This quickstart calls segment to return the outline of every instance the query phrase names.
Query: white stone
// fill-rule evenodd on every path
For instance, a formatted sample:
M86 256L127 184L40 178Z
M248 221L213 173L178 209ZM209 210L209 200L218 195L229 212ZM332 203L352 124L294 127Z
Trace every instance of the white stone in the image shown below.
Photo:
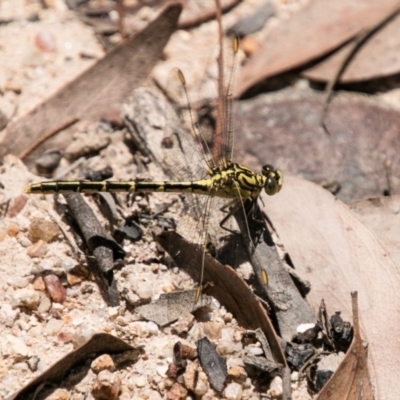
M150 300L153 294L153 289L152 285L148 282L142 282L139 286L138 284L138 288L136 291L137 295L143 300Z
M282 378L278 376L277 376L271 381L269 390L266 392L274 399L279 399L282 397L283 389L282 382Z
M147 323L143 321L136 321L129 324L129 325L131 332L131 333L135 334L141 338L144 338L149 336L149 329L148 331Z
M151 321L147 322L147 328L151 336L152 335L156 335L160 332L159 331L157 324Z
M157 366L156 369L158 375L164 378L166 377L166 372L168 368L164 365L159 365L161 366Z
M83 324L77 328L74 335L73 341L72 341L75 348L82 346L84 344L91 339L92 336L96 333L95 329L91 326L89 325Z
M130 380L133 384L135 386L139 388L144 387L147 385L148 385L148 381L147 376L143 375L133 375Z
M60 330L62 329L63 325L63 321L59 319L51 318L47 323L45 328L45 332L52 336L53 336L57 335Z
M305 323L297 326L297 333L303 333L310 329L314 328L315 326L315 324L309 323Z
M108 317L112 320L114 320L117 316L118 318L119 312L119 307L108 307L107 310Z
M0 310L0 325L4 325L11 328L18 317L21 311L17 308L13 309L13 307L9 304L2 304Z
M223 394L225 399L230 400L238 400L242 398L242 394L243 390L241 385L235 382L231 382L233 383L228 384L226 388L224 389Z
M17 359L24 359L28 357L29 353L29 349L23 340L12 335L5 335L1 340L1 352L4 357L13 357Z
M14 287L21 289L27 287L32 280L32 276L28 276L22 277L16 276L18 277L14 277L9 280L9 284L13 286Z
M44 271L48 270L52 270L54 269L54 265L52 261L48 259L43 259L40 263L40 268Z
M27 322L21 319L20 318L17 322L17 323L21 330L26 332L27 331L29 330L30 326Z
M45 313L50 310L52 304L50 299L47 295L43 294L42 294L39 305L37 309L38 312L41 313Z
M40 296L39 292L38 292L33 289L27 288L23 288L25 289L20 289L15 291L12 298L12 305L15 307L23 307L31 309L36 309L39 304L40 300Z
M299 379L299 373L297 371L293 371L291 375L291 382L297 382Z
M41 360L39 360L39 362L37 364L37 371L39 372L43 372L49 368L47 367L49 367L47 363Z
M263 354L263 352L262 348L253 346L246 346L244 350L249 354L258 356Z

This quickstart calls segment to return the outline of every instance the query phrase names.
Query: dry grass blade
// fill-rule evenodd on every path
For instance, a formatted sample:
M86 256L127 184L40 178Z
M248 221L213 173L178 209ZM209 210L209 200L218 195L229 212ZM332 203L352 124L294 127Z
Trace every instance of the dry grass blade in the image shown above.
M357 292L352 292L352 298L353 318L354 334L353 341L344 359L337 370L318 395L318 400L370 400L374 399L373 390L369 377L367 363L367 353L362 342L360 331L358 309L358 303Z
M9 125L0 146L0 158L9 153L20 154L36 143L41 143L43 137L47 137L49 132L58 132L58 128L67 122L76 119L97 120L103 111L120 105L135 87L139 86L148 75L156 62L161 56L162 51L171 34L174 30L182 7L178 2L167 7L156 20L151 23L148 27L136 35L126 40L111 50L107 55L45 102L20 119ZM70 135L64 137L60 134L56 136L57 141L47 140L46 145L42 145L35 150L42 152L48 147L65 148L65 143L71 140ZM29 163L35 153L24 160ZM57 142L63 144L57 146Z

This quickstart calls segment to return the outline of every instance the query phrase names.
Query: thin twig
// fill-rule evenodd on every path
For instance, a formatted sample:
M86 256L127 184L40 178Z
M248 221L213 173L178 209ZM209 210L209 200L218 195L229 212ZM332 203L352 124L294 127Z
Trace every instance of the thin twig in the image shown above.
M216 164L220 158L222 150L222 141L224 130L224 125L225 121L224 118L225 114L224 109L225 104L224 101L224 67L223 44L223 34L222 21L221 4L220 0L215 0L216 6L216 14L218 26L219 49L218 64L218 92L217 115L216 127L214 136L212 154L213 159Z
M323 104L323 108L321 120L321 124L326 133L330 134L326 122L328 110L333 93L333 89L355 56L370 37L374 35L379 29L396 17L400 10L400 6L396 5L391 11L375 24L371 27L365 30L362 30L355 38L351 46L349 47L348 52L341 65L332 79L328 83L325 90L325 98Z

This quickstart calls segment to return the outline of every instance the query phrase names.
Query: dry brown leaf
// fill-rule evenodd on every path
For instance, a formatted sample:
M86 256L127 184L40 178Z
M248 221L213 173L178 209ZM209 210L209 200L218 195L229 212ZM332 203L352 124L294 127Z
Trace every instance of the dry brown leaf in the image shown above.
M383 244L390 254L393 259L397 261L400 260L400 244L399 240L400 234L400 196L396 196L371 198L358 201L350 205L350 209L355 212L360 219L378 238Z
M268 198L264 197L267 213L291 257L298 274L311 283L311 291L307 298L316 311L323 298L331 311L342 311L343 318L348 320L351 316L348 300L348 293L354 291L359 292L360 322L362 335L369 345L368 366L377 399L394 399L393 394L400 393L400 381L397 377L400 371L398 360L400 356L400 343L396 334L400 321L400 298L397 293L400 282L399 260L393 260L377 238L345 205L329 193L317 185L294 177L286 177L282 191L276 196Z
M240 325L248 329L254 329L261 328L268 339L274 360L286 366L286 360L272 324L265 310L251 289L237 273L228 265L224 266L213 258L205 254L204 261L204 292L208 295L212 296L225 306L228 311L232 313ZM169 253L178 267L188 273L197 283L200 279L200 273L202 266L203 255L202 248L187 241L181 236L176 233L171 231L162 233L155 238L158 243Z
M366 42L355 55L344 72L340 77L339 82L354 82L380 78L398 73L400 70L400 38L398 34L400 27L400 15L397 16L381 29ZM346 57L348 50L352 43L345 46L328 58L302 73L308 79L320 81L330 81L341 67Z
M38 398L37 395L48 385L58 383L75 368L80 365L85 369L84 365L86 361L86 369L91 365L87 361L96 356L94 355L119 353L127 351L131 351L131 361L136 362L142 351L142 347L138 346L134 347L122 340L116 337L106 333L97 333L90 338L86 343L69 353L36 378L24 386L21 390L7 398L7 400L17 400Z
M66 86L45 102L26 115L9 125L0 144L0 158L9 153L20 154L36 143L41 143L50 133L58 131L60 127L80 119L92 121L98 119L103 111L121 104L135 87L140 85L150 72L155 63L160 57L163 49L171 34L175 29L182 6L178 3L174 3L166 7L159 17L141 32L118 45L92 67ZM44 151L49 147L60 148L65 148L67 140L71 140L69 133L67 136L57 135L56 140L62 144L57 146L53 140L46 140L46 145L42 144L30 158ZM24 160L29 163L29 158Z
M337 370L318 395L317 400L373 400L374 396L369 377L367 365L367 352L363 344L360 333L357 292L351 293L352 298L353 320L354 334L352 343L347 352L345 357Z
M328 0L319 0L312 3L285 23L280 24L268 36L259 49L240 72L238 80L233 92L235 96L239 96L256 83L276 74L284 72L329 53L368 27L372 26L386 15L390 14L393 8L399 4L397 0L385 0L381 1L369 0L358 2L343 0L332 1Z
M341 93L334 98L329 108L328 125L331 135L326 135L321 126L321 119L323 94L311 92L286 91L280 94L273 93L261 95L255 98L240 102L233 118L236 135L235 140L236 149L252 156L238 161L258 171L262 164L270 163L283 170L284 174L288 173L299 176L318 183L339 183L341 188L338 196L342 201L349 202L362 198L382 195L388 188L386 177L385 159L391 160L391 188L394 193L400 193L400 114L398 110L393 110L371 98L357 94Z

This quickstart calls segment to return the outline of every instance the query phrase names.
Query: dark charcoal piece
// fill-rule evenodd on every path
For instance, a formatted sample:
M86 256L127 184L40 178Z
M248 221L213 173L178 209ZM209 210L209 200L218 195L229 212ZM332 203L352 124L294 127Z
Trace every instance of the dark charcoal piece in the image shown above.
M315 352L315 348L310 344L298 344L290 342L291 343L287 343L287 348L286 346L285 352L287 359L288 364L292 366L295 369L299 369Z
M127 221L125 225L118 226L115 230L114 233L114 238L115 238L117 242L121 243L123 239L137 240L141 238L143 232L141 228L135 221L131 220Z
M114 306L119 305L119 295L114 278L113 271L115 261L124 258L125 254L123 250L113 239L108 236L97 219L93 212L79 193L64 195L69 208L70 214L74 220L78 225L82 235L88 247L96 259L96 263L89 264L96 277L101 288L102 294L109 305Z
M207 376L211 385L216 391L221 392L224 388L225 381L227 376L227 367L226 360L219 356L211 342L205 337L197 342L197 349L199 358L201 365Z
M330 321L332 328L332 335L337 349L345 352L350 345L353 337L353 329L350 323L343 320L340 315L340 312L336 312L330 319Z
M320 323L316 323L312 328L306 330L306 331L299 333L293 338L293 342L298 343L313 343L318 336L318 333L322 331L322 327Z
M113 172L112 168L109 166L97 171L96 171L89 169L85 172L85 179L92 181L102 181L110 178L113 176Z
M318 393L330 378L333 374L333 371L327 370L319 370L316 372L315 381L315 389Z
M277 373L282 372L283 364L278 363L271 361L264 357L251 355L245 357L243 361L249 373L254 375L256 371L254 370L262 371L262 373L266 373L272 379Z
M173 351L173 359L174 365L179 369L177 370L186 368L187 362L187 360L182 357L182 346L181 342L177 342L174 346Z

